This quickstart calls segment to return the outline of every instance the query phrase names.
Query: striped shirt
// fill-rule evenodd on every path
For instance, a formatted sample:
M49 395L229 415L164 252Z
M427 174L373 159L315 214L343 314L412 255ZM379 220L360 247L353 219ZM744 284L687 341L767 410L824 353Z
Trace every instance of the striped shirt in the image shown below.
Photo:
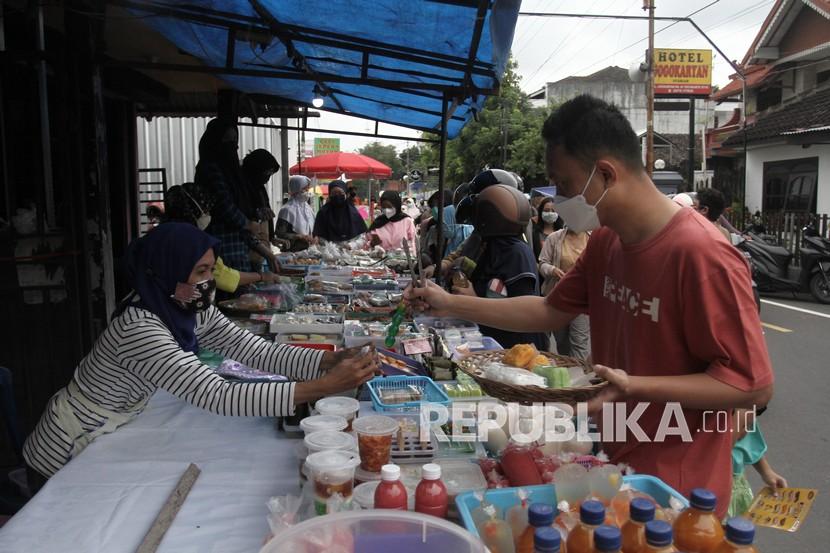
M182 350L168 329L158 317L144 309L129 307L107 327L90 352L81 362L68 386L52 397L37 426L24 445L24 457L29 466L50 477L99 434L109 432L139 414L157 388L162 388L188 402L217 414L235 416L285 416L293 414L295 382L282 383L249 383L228 381L200 362L195 354ZM200 347L233 359L252 368L284 375L296 382L318 378L322 351L271 344L232 323L212 305L207 311L198 315L196 331Z

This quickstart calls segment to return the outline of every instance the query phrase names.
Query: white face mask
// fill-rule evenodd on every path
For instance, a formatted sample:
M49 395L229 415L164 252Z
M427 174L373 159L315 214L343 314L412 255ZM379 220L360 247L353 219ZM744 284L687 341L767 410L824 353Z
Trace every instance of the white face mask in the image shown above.
M384 208L383 210L383 214L388 218L386 219L390 219L396 214L397 210L393 208Z
M543 222L550 224L554 224L558 219L560 215L556 212L543 212L541 215Z
M308 190L304 190L299 193L297 197L302 201L306 201L307 202L310 198L311 196L309 191Z
M597 203L593 205L588 204L584 194L591 182L596 170L596 165L595 165L581 193L573 197L569 198L557 195L554 200L557 211L562 218L565 224L573 233L579 233L593 230L601 226L597 213L596 206L600 203L607 193L607 188L603 193Z
M196 224L199 229L204 231L211 223L211 215L204 213L197 218Z

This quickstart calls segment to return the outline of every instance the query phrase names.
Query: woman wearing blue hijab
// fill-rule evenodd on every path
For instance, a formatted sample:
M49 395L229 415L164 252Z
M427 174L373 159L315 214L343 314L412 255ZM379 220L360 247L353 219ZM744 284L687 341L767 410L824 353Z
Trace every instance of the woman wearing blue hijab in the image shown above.
M101 335L90 353L81 361L68 385L53 396L38 424L24 445L24 457L34 486L51 476L99 435L112 432L138 415L159 387L188 402L218 414L236 416L259 416L272 417L293 415L295 405L354 388L373 377L377 367L371 356L356 356L354 349L334 353L272 344L234 325L212 305L215 284L213 278L215 239L189 224L165 223L131 244L126 255L127 273L134 291L120 304L109 326ZM284 382L243 382L226 380L200 361L196 354L203 348L258 370L285 376Z

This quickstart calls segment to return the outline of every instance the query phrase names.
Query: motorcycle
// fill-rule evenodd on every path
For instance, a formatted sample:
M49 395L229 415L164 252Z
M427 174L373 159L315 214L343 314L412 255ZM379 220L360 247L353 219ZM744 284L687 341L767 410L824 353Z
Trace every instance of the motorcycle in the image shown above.
M793 254L783 247L771 244L761 236L749 232L750 240L742 240L736 247L749 254L754 279L761 293L788 291L793 293L808 292L820 303L830 304L830 240L820 237L812 225L808 225L802 231L801 266L797 279L790 279L789 270Z

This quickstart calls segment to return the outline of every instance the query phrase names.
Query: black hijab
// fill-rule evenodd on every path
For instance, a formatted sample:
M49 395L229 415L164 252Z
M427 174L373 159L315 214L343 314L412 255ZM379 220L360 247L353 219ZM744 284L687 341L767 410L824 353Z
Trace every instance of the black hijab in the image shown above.
M396 222L408 217L410 217L402 212L402 200L399 192L388 190L383 192L380 198L381 203L385 200L389 201L393 205L397 212L390 218L388 218L383 214L375 219L369 230L374 230L383 226L391 222Z
M321 208L316 217L313 234L318 237L330 241L340 242L350 240L367 231L366 225L356 207L350 202L346 196L334 197L330 196L329 201ZM336 188L346 191L346 184L342 181L336 180L329 183L329 192Z
M278 172L280 169L280 165L271 153L264 149L256 149L247 154L242 162L242 170L251 195L251 198L255 204L254 208L270 208L270 203L267 191L265 187L271 174Z
M232 122L217 118L212 120L208 123L199 143L199 162L197 166L197 182L200 166L207 164L216 164L225 176L227 187L237 207L249 218L256 218L254 203L242 172L238 156L238 127ZM233 143L222 140L230 129L236 131L237 137L237 142Z
M184 310L175 304L171 298L179 283L186 283L197 261L209 250L218 244L217 240L190 224L169 222L160 225L152 231L131 243L126 254L127 273L133 292L117 308L114 317L120 315L129 305L142 308L158 316L184 351L198 352L198 343L195 332L196 324L196 314ZM136 294L139 298L138 302L133 301Z

